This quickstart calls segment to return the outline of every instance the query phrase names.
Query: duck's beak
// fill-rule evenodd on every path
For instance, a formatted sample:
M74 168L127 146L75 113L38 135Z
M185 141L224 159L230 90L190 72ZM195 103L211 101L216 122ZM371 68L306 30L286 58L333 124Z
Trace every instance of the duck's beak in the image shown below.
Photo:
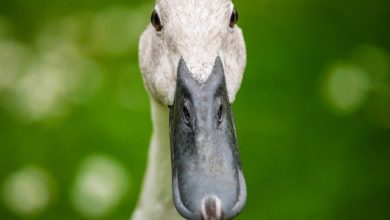
M180 59L177 75L177 81L174 105L170 107L170 135L172 164L173 194L174 203L179 213L188 220L217 220L230 219L237 215L243 208L246 200L246 186L241 168L236 139L236 135L233 115L229 101L227 91L222 61L217 57L211 74L206 82L200 83L193 78L184 60Z

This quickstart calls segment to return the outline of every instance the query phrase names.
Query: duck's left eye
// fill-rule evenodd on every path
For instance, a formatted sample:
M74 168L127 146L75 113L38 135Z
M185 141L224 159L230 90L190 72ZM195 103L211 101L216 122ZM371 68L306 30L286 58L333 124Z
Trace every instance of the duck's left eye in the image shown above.
M159 16L156 10L155 9L152 13L151 18L151 22L154 27L156 30L157 31L161 31L163 27L161 23L160 17Z
M233 28L238 21L238 13L236 9L234 7L232 14L230 18L230 25L229 23L230 28Z

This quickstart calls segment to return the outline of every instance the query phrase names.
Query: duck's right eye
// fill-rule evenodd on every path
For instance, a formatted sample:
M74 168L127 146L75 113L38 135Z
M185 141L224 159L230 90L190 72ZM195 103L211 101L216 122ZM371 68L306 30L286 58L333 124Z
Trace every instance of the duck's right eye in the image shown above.
M157 31L161 31L163 26L162 26L160 18L156 10L155 9L152 13L151 18L151 22L153 26L156 30Z

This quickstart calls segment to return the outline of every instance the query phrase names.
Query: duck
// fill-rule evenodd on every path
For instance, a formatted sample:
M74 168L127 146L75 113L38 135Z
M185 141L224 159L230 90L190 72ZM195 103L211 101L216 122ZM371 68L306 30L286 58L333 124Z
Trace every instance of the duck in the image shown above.
M246 204L247 190L240 159L232 105L241 85L246 64L246 49L242 30L237 26L238 14L232 0L157 0L151 15L151 22L141 36L139 43L139 64L144 84L150 100L152 125L153 129L149 149L145 174L138 202L130 219L135 220L177 220L181 219L198 220L215 220L234 219L242 210Z

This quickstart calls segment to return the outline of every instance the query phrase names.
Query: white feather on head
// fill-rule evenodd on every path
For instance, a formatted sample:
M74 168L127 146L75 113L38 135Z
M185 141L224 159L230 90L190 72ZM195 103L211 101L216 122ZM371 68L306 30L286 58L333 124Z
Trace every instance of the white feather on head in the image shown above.
M174 101L177 69L180 58L183 57L191 73L196 80L201 83L205 82L208 78L212 70L216 57L219 55L223 63L229 100L232 104L240 87L246 63L246 50L243 36L240 28L236 25L232 28L229 27L230 18L234 7L230 0L157 0L156 9L161 21L163 27L161 31L156 31L151 24L142 35L140 41L139 56L140 66L145 85L151 96L159 102L166 105L172 105Z

